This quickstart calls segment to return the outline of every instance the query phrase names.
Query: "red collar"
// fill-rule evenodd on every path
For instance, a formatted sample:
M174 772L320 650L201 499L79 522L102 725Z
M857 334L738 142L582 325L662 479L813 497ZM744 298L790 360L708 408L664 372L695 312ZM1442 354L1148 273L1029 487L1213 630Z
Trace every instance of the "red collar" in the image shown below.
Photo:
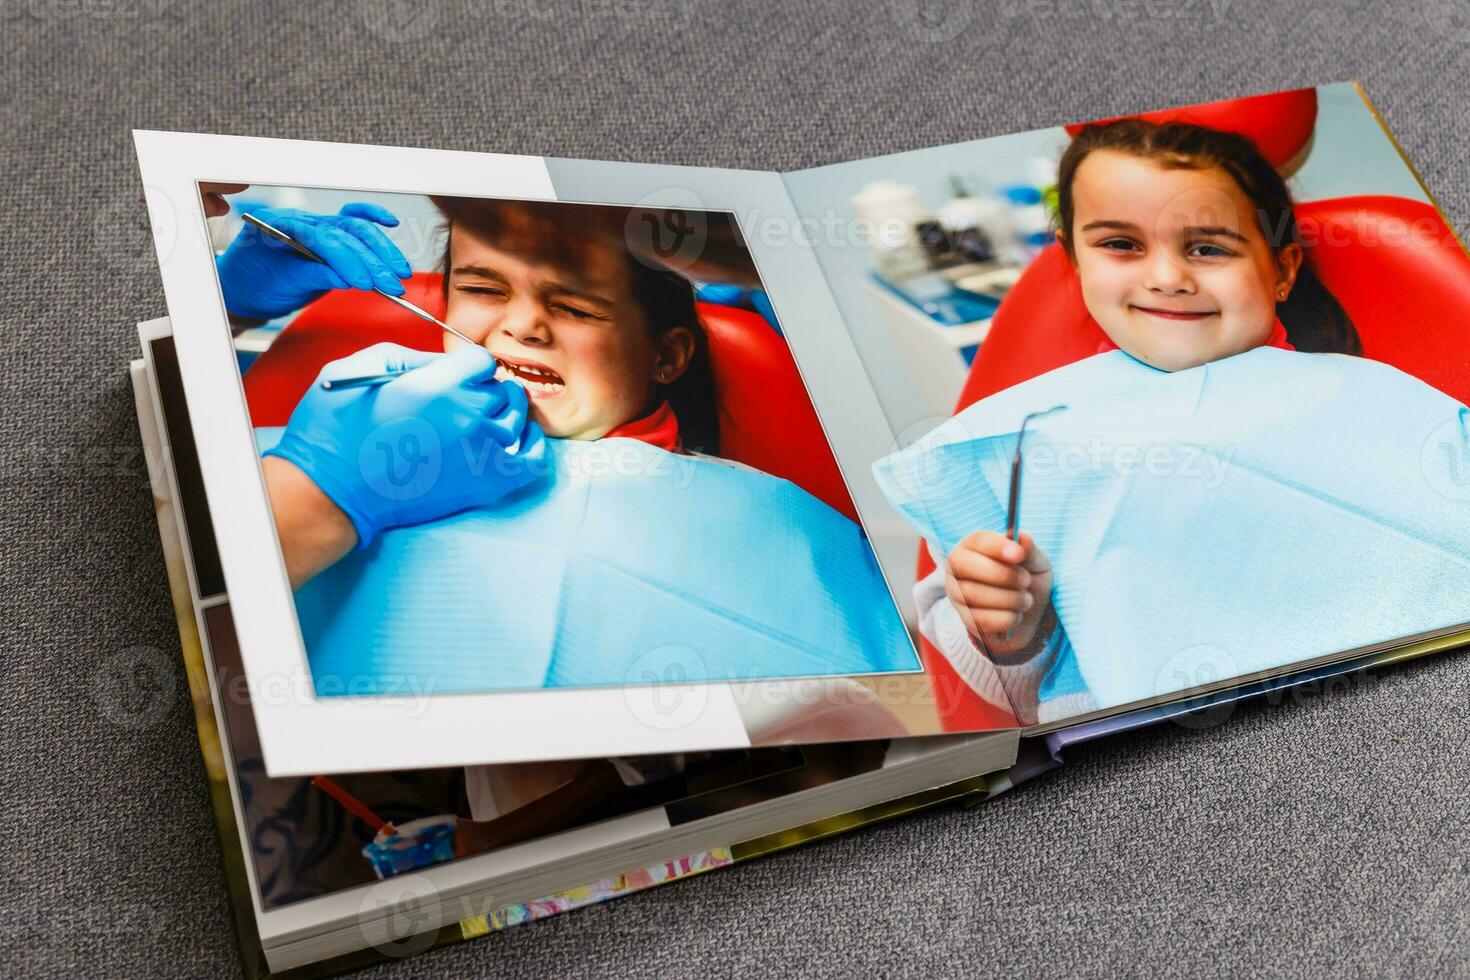
M1295 349L1288 341L1285 329L1278 316L1275 321L1272 333L1262 345L1290 351ZM1120 348L1110 339L1105 336L1103 341L1098 346L1097 353L1105 353Z
M603 438L613 438L618 437L635 439L668 451L677 453L683 450L678 429L678 422L668 402L664 400L659 407L649 414L616 427L607 433Z

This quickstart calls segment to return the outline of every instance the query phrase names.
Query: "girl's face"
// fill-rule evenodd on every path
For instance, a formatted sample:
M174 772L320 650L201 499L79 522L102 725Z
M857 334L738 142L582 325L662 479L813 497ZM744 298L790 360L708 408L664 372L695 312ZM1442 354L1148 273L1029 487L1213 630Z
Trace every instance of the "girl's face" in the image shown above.
M499 249L463 227L455 227L451 236L446 322L476 340L502 363L495 377L520 383L529 395L532 416L550 437L593 440L652 409L656 381L667 383L682 374L694 344L688 328L675 327L656 340L638 303L633 299L626 255L613 248L597 248L581 271L529 260ZM446 334L445 347L448 351L464 342Z
M1277 304L1290 290L1302 258L1301 247L1291 242L1275 256L1261 230L1252 201L1224 169L1166 169L1144 159L1114 151L1096 151L1085 158L1074 174L1073 250L1086 306L1094 319L1117 346L1139 360L1165 371L1183 370L1261 346L1273 332Z

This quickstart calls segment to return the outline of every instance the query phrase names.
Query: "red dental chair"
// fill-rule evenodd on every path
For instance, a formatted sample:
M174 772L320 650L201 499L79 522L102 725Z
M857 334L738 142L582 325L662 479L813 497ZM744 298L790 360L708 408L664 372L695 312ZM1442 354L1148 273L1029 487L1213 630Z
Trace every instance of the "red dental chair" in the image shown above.
M1470 258L1433 206L1394 196L1366 195L1298 203L1295 212L1310 264L1353 321L1362 339L1363 356L1396 366L1462 402L1470 402ZM1106 337L1086 310L1077 278L1059 244L1038 255L1005 298L972 365L955 410L1035 376L1095 354ZM1316 111L1315 93L1307 91L1237 100L1144 115L1153 122L1185 121L1237 131L1252 137L1276 166L1300 158L1310 138ZM967 730L989 707L955 673L941 653L921 639L921 655L940 692L956 692L941 701L940 715L947 730ZM936 567L926 548L920 545L917 572L921 579Z
M786 344L757 313L699 302L696 307L709 339L719 401L721 455L791 481L855 521L856 512ZM329 293L307 306L243 375L243 385L253 425L285 426L291 412L325 363L384 340L420 350L442 350L442 331L374 293L341 290ZM406 284L405 298L441 318L444 313L442 275L418 272Z

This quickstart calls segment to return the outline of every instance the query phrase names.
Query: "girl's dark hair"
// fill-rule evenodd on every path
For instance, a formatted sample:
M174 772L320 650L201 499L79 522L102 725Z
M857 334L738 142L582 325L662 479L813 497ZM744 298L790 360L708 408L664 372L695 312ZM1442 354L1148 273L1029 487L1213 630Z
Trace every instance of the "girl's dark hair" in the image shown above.
M1259 225L1274 255L1289 243L1301 244L1291 196L1284 179L1246 136L1186 123L1161 124L1130 118L1109 123L1087 125L1075 137L1060 159L1057 182L1057 224L1063 234L1063 247L1075 265L1073 182L1080 164L1092 151L1107 150L1125 153L1170 169L1225 169L1254 204ZM1299 351L1362 354L1361 341L1352 320L1313 270L1311 250L1307 249L1288 299L1278 304L1277 313L1293 346Z
M673 381L656 385L678 419L680 437L684 448L714 455L719 453L718 403L708 337L695 309L693 284L683 276L635 254L625 243L632 210L612 206L434 196L432 200L445 217L448 231L443 252L444 289L449 290L450 246L455 226L464 226L499 247L530 260L552 263L573 269L585 268L598 248L610 247L623 254L628 269L631 292L656 340L675 327L686 327L694 337L694 350L682 374Z

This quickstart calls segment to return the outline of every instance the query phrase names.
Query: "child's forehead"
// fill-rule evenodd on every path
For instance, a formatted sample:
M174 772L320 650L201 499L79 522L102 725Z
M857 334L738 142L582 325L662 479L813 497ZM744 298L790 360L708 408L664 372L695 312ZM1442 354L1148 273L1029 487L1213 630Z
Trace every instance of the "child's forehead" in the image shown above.
M1113 151L1098 151L1089 155L1078 168L1074 180L1075 224L1084 231L1093 222L1121 222L1135 225L1142 231L1170 232L1189 227L1223 227L1243 230L1254 226L1254 209L1249 198L1227 171L1220 167L1183 167Z
M493 235L477 229L455 225L450 229L450 273L495 274L507 279L529 279L541 282L553 282L584 289L619 290L626 286L629 276L627 254L615 244L597 235L559 234L549 240L545 235L525 234L515 229L504 229Z

